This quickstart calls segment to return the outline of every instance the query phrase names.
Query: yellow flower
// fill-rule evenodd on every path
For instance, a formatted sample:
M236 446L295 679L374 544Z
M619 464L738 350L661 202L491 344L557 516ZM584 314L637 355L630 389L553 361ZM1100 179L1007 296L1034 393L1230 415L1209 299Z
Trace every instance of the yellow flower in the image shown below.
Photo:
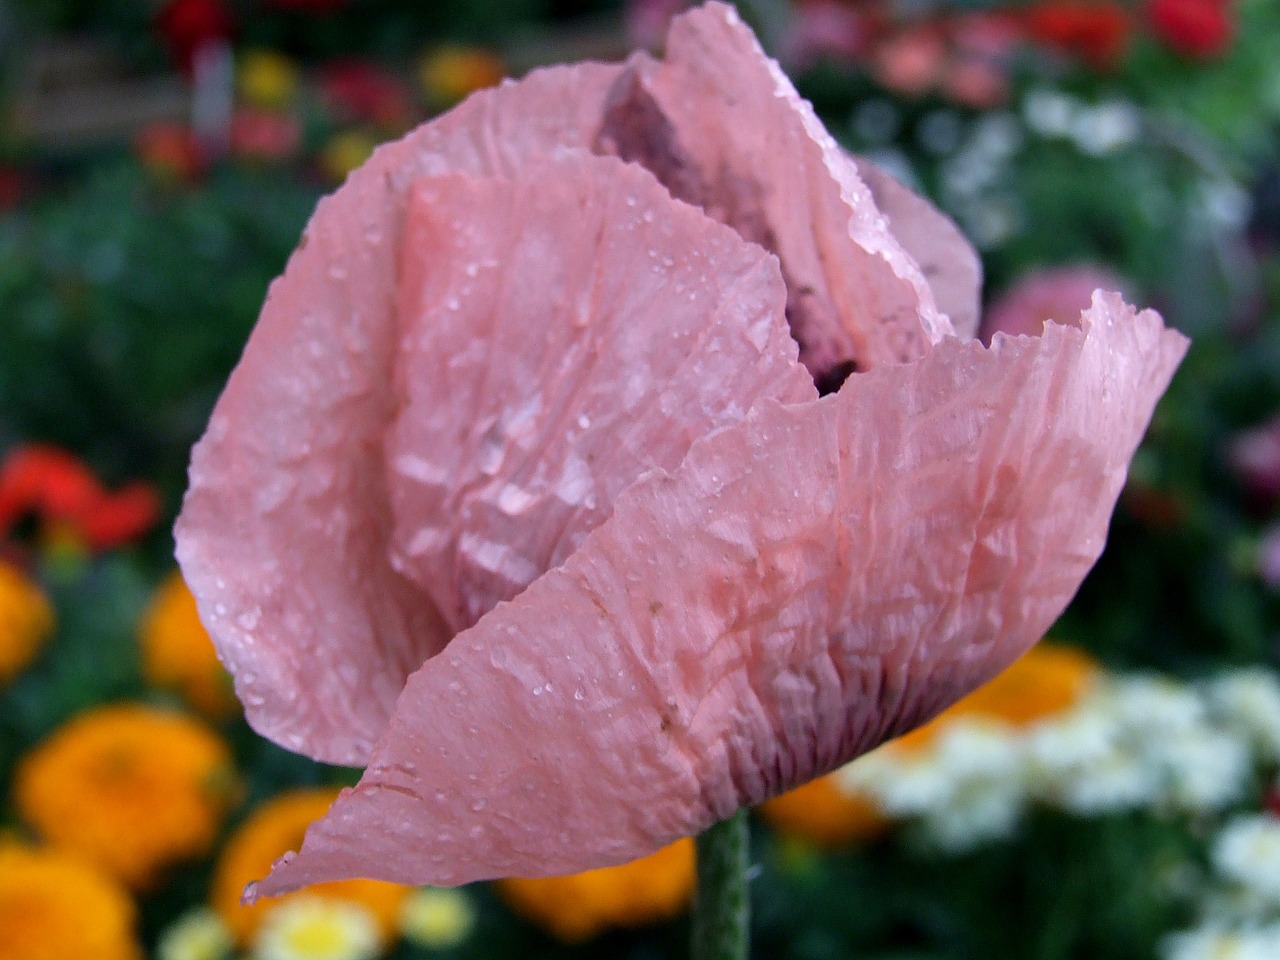
M928 747L947 723L960 717L985 718L1016 727L1065 712L1091 690L1103 673L1099 663L1087 654L1075 648L1042 642L992 680L952 706L926 725L892 742L892 749L917 750Z
M273 861L288 851L298 850L307 826L326 812L338 793L337 788L316 788L284 792L258 808L233 834L225 845L214 873L211 892L212 905L229 925L238 943L243 946L251 941L268 912L300 894L262 900L251 906L241 905L240 898L245 885L266 876ZM321 884L310 887L302 894L358 904L371 912L377 921L382 935L389 940L395 936L403 903L412 888L387 882L357 879Z
M50 842L76 851L136 889L151 887L161 870L175 862L201 857L210 850L221 822L234 797L236 783L229 749L217 736L189 717L136 705L114 705L84 713L61 728L20 762L15 779L15 801L20 817Z
M7 682L23 670L31 661L53 630L54 620L52 608L43 593L17 566L0 559L0 684Z
M400 929L405 938L418 945L432 949L447 949L465 941L474 927L476 920L476 911L470 897L459 889L425 887L414 891L405 901L400 918Z
M297 68L289 58L278 52L267 50L251 50L241 56L237 69L237 88L242 98L251 105L267 109L278 109L288 104L294 96L297 85Z
M341 182L353 170L365 162L376 147L376 140L366 132L358 130L348 130L334 136L323 149L319 158L321 168L326 175L336 182Z
M277 904L269 910L256 938L253 954L255 960L371 960L382 951L382 936L377 920L367 908L350 901L336 900L304 893Z
M884 832L890 822L881 815L874 801L859 794L851 793L838 785L830 773L766 802L757 809L760 815L782 835L801 839L821 847L838 847L855 841L870 839Z
M136 911L132 899L111 878L67 852L29 847L13 841L0 840L0 956L7 960L68 960L75 957L96 960L141 960L142 952L134 934Z
M501 59L491 51L480 48L461 46L445 46L430 52L423 57L419 64L418 77L424 97L434 107L445 107L453 105L474 91L495 85L503 79L507 70Z
M205 906L188 911L163 933L159 941L157 952L158 960L223 960L230 954L233 944L231 932L217 913Z
M571 943L584 941L611 927L629 927L668 919L685 910L692 894L695 877L693 840L685 839L628 864L561 877L532 879L514 878L497 881L495 885L500 895L516 911L544 928L563 941Z
M176 691L201 712L216 718L226 718L238 709L229 675L218 660L213 644L198 617L194 598L179 573L175 571L158 588L140 624L139 633L144 677L150 683L160 688Z

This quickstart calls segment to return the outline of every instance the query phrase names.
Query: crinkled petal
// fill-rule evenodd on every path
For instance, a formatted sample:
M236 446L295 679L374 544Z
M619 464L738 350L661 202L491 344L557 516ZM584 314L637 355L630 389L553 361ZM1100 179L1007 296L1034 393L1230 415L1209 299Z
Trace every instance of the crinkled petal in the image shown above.
M918 267L889 230L853 160L843 153L774 61L769 60L731 6L712 2L673 20L664 62L638 54L611 94L599 146L650 168L675 196L697 205L779 256L788 288L788 318L800 347L800 358L821 385L836 387L850 369L913 359L953 330L948 318L937 311L932 294Z
M330 878L363 875L414 883L453 884L494 876L565 873L632 859L834 767L932 715L1006 666L1044 633L1099 555L1129 460L1187 344L1149 311L1137 314L1116 296L1098 296L1079 329L1052 324L1041 338L998 336L992 347L948 338L916 362L855 375L834 395L801 404L760 403L742 422L697 441L677 470L639 480L567 561L491 612L411 677L363 780L310 829L300 854L281 860L260 889L269 895Z
M188 494L176 530L179 561L255 729L283 745L331 762L362 763L380 733L408 674L445 645L452 634L423 590L391 568L388 544L393 527L380 441L397 409L391 374L399 342L395 315L396 279L406 194L420 177L452 172L507 176L558 150L589 148L597 133L605 99L621 68L589 64L537 72L521 82L477 94L450 114L379 150L338 192L321 202L283 276L272 286L260 320L193 456Z
M580 155L532 167L515 179L477 178L460 174L422 179L410 194L401 271L401 345L395 363L399 407L384 449L393 514L392 563L429 593L452 630L462 630L570 555L588 532L608 517L619 494L649 469L675 469L695 439L741 419L762 396L793 403L817 396L783 318L785 292L775 257L670 195L647 171L612 158Z
M939 309L948 315L958 336L969 340L977 335L981 313L982 262L976 251L953 221L939 210L927 199L915 193L866 158L859 157L855 159L858 173L870 190L877 206L886 217L893 235L918 265L930 287Z

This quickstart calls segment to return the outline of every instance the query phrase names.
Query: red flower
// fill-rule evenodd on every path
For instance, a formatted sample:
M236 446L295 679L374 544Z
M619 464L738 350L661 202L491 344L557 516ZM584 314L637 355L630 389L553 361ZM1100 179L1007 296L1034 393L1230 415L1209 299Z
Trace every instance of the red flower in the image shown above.
M1171 48L1187 57L1204 60L1222 53L1230 44L1233 34L1233 24L1229 14L1230 0L1150 0L1146 8L1146 16L1154 33Z
M230 14L222 0L170 0L159 12L156 18L156 27L173 61L185 71L190 73L196 51L202 46L211 42L228 39L232 33L233 24Z
M329 67L320 78L321 92L331 109L340 114L344 120L370 122L380 126L395 128L408 124L411 112L409 97L405 87L398 78L372 64L362 61L344 61Z
M1032 7L1027 13L1027 30L1034 40L1080 57L1095 67L1102 68L1112 65L1121 58L1127 48L1131 25L1129 15L1116 3L1094 0L1053 0Z
M53 446L30 444L13 448L0 466L0 534L6 533L23 515L34 514L46 528L69 530L92 549L103 550L134 540L155 524L160 511L160 500L154 489L143 483L130 484L115 493L107 492L86 465L71 454Z

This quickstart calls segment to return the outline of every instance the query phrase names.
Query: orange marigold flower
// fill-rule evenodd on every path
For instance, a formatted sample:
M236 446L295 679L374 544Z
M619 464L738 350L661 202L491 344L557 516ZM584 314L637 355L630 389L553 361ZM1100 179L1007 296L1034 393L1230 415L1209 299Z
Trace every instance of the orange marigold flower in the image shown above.
M583 942L612 927L630 927L670 919L685 909L691 899L695 878L694 848L692 839L684 839L627 864L560 877L542 878L508 878L496 882L497 891L514 910L567 943Z
M216 867L211 890L211 904L227 923L241 946L248 945L269 911L297 895L357 903L372 912L388 942L394 938L402 906L412 888L387 882L357 879L315 885L297 893L275 898L265 898L252 905L241 904L241 895L246 885L265 876L275 859L300 847L306 827L326 812L338 793L338 788L316 788L289 791L281 794L256 809L227 841Z
M9 681L26 667L51 633L54 625L54 615L48 600L36 585L15 565L0 559L0 684Z
M1076 704L1094 685L1102 674L1102 668L1096 660L1077 648L1042 642L992 680L952 706L926 725L894 741L893 748L913 750L928 747L947 723L960 717L981 717L1004 722L1013 726L1023 726L1040 719L1060 714Z
M764 803L757 809L761 816L781 834L801 839L821 847L839 847L856 841L874 838L886 830L890 824L871 799L841 787L833 775L826 775Z
M91 958L95 960L141 960L143 955L134 933L136 910L132 899L110 878L68 852L35 848L12 841L0 841L0 955L7 960L65 960L69 958Z
M218 659L213 644L198 617L195 601L180 573L174 571L157 589L143 617L139 630L143 673L147 682L157 687L175 691L206 715L222 718L232 715L238 708L230 677Z
M62 727L20 762L15 779L14 798L20 817L51 843L77 851L137 890L153 885L162 869L176 862L201 857L211 849L220 825L237 792L231 754L225 743L195 720L175 713L128 704L103 707L84 713Z

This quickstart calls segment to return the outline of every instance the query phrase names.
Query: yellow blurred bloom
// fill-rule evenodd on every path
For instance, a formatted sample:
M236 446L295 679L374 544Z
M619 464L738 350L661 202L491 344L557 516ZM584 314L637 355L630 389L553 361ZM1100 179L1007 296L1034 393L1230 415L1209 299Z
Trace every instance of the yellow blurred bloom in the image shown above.
M224 742L190 717L136 705L115 705L86 712L59 729L19 763L15 779L14 799L20 817L51 843L74 850L137 890L153 885L163 867L205 855L211 848L224 815L234 799L236 784L230 751Z
M292 60L278 52L267 50L251 50L241 55L237 68L236 84L241 97L249 104L266 109L278 109L288 104L294 97L297 86L298 71Z
M375 138L368 133L360 130L348 130L335 135L323 149L319 157L320 167L329 178L336 182L341 182L348 174L366 161L377 145Z
M137 913L132 899L112 879L68 852L29 847L14 841L0 840L0 956L7 960L68 960L75 957L96 960L141 960L142 953L133 930Z
M860 840L870 839L884 832L889 824L872 800L841 788L830 773L766 802L758 808L758 813L781 834L801 839L821 847L836 847Z
M143 673L147 682L161 688L176 691L201 712L216 718L226 718L238 709L230 677L218 659L213 644L198 617L195 600L180 574L175 571L160 585L144 615L139 630Z
M242 905L240 899L244 886L265 876L275 859L300 847L306 827L326 812L338 793L338 788L315 788L289 791L278 795L255 810L227 841L215 869L211 891L212 905L229 925L238 943L243 946L251 941L268 912L300 894L290 894L276 898L265 898L250 906ZM412 888L387 882L357 879L320 884L307 888L304 894L329 900L355 903L367 909L377 920L382 936L390 940L395 936L403 903Z
M983 718L1018 726L1065 712L1091 690L1103 673L1101 665L1087 654L1076 648L1041 642L1002 673L945 711L928 724L891 742L894 749L917 750L929 746L947 723L960 717Z
M477 90L495 85L501 81L506 73L505 65L495 53L486 49L462 46L445 46L427 53L419 62L418 77L423 95L430 105L440 108L451 106Z
M158 960L224 960L231 952L233 941L230 931L217 913L205 906L187 912L163 933L159 940L157 952Z
M418 945L432 949L447 949L465 941L474 927L476 920L476 909L469 896L459 889L425 887L413 891L406 900L401 912L400 929L405 938Z
M544 928L563 941L571 943L584 941L611 927L630 927L669 919L683 911L690 901L695 881L694 844L686 838L645 857L623 865L561 877L531 879L519 878L506 879L495 882L496 890L514 910Z
M377 920L367 908L357 903L304 893L279 903L269 910L256 938L253 953L254 960L371 960L381 952L382 936Z
M31 661L52 632L54 624L53 611L47 599L37 586L17 566L0 559L0 684L7 682L23 670Z

